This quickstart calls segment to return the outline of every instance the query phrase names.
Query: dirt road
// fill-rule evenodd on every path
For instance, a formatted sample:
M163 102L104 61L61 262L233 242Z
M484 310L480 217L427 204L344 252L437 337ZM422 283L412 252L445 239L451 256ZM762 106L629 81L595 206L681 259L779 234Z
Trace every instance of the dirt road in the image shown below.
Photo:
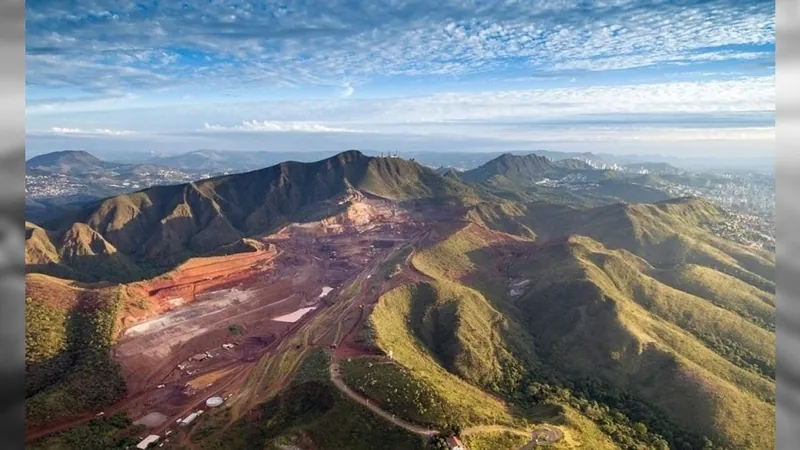
M335 361L330 364L330 378L334 385L343 393L352 399L386 420L412 433L423 436L429 437L439 434L438 430L429 429L417 426L404 421L398 418L394 415L385 411L348 387L343 381L339 372L339 364Z
M505 432L515 434L520 436L531 437L531 431L522 430L500 425L479 425L462 430L460 434L463 436L480 433L498 433Z

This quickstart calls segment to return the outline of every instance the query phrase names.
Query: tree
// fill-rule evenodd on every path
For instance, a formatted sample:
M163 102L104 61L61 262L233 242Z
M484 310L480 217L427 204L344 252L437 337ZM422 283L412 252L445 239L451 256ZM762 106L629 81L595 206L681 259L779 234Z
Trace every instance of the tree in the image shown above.
M244 334L244 330L242 326L237 324L231 324L228 328L229 333L232 335L237 336L242 335Z

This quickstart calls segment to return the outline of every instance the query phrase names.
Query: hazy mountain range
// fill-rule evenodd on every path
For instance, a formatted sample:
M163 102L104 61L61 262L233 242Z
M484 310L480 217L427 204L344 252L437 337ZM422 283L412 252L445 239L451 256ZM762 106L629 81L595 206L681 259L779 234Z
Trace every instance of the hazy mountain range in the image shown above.
M504 153L523 155L532 153L555 160L570 159L590 160L598 164L637 165L655 163L669 164L683 170L704 171L753 171L774 172L774 158L771 154L760 158L704 158L655 155L641 155L580 152L562 152L542 150L526 150L499 152L467 152L434 150L428 151L381 150L360 149L363 153L372 156L387 155L396 153L407 159L413 158L426 165L436 167L443 166L470 169L477 167ZM208 171L241 170L252 170L290 160L302 162L310 162L332 156L336 152L316 151L246 151L203 149L184 153L146 152L117 152L109 150L95 154L105 160L129 164L155 164L179 169Z

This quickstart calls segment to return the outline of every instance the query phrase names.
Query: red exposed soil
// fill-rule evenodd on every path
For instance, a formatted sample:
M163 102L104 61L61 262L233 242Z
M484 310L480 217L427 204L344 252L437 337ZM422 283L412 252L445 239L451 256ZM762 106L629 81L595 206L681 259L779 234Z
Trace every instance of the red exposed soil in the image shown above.
M188 297L192 302L195 295L214 289L218 289L224 284L236 283L246 279L255 273L268 268L268 264L276 257L278 251L271 245L269 250L260 251L223 257L199 258L188 261L163 278L148 283L144 283L140 286L149 296L164 300L176 297Z
M381 294L400 285L428 278L408 267L388 280L375 276L381 263L411 241L415 246L431 244L458 225L441 221L432 226L421 221L422 215L415 220L395 204L382 200L364 199L348 212L322 223L287 226L276 233L259 239L270 250L234 255L191 260L160 279L128 286L133 296L140 296L142 308L127 308L123 323L125 327L111 355L122 365L129 393L121 402L106 409L106 414L125 409L134 420L156 410L169 418L164 426L148 431L157 434L174 425L176 419L200 407L209 396L233 393L259 361L270 354L286 338L331 305L346 301L345 315L318 333L325 340L337 345L336 358L377 353L353 341ZM223 370L228 371L220 380L210 375L211 385L198 391L186 387L191 380ZM316 308L294 323L282 323L271 319L306 307ZM355 297L340 294L355 280L361 286ZM229 329L234 324L246 332L242 335L233 334ZM52 428L28 435L28 440L56 429ZM190 361L192 355L210 354L200 361ZM324 286L334 289L321 299ZM331 345L321 340L314 345ZM233 348L223 348L223 344L233 344ZM78 418L84 422L94 416Z

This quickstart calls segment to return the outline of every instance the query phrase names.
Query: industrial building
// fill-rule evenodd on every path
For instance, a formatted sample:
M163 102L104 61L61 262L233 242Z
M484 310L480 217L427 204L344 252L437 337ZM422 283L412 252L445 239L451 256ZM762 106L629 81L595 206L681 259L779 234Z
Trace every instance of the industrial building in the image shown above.
M200 416L203 412L202 410L198 410L198 411L191 414L185 418L180 421L180 426L186 426L192 423L196 418Z
M136 447L139 449L147 449L150 444L157 442L160 438L158 435L150 435L139 443Z

